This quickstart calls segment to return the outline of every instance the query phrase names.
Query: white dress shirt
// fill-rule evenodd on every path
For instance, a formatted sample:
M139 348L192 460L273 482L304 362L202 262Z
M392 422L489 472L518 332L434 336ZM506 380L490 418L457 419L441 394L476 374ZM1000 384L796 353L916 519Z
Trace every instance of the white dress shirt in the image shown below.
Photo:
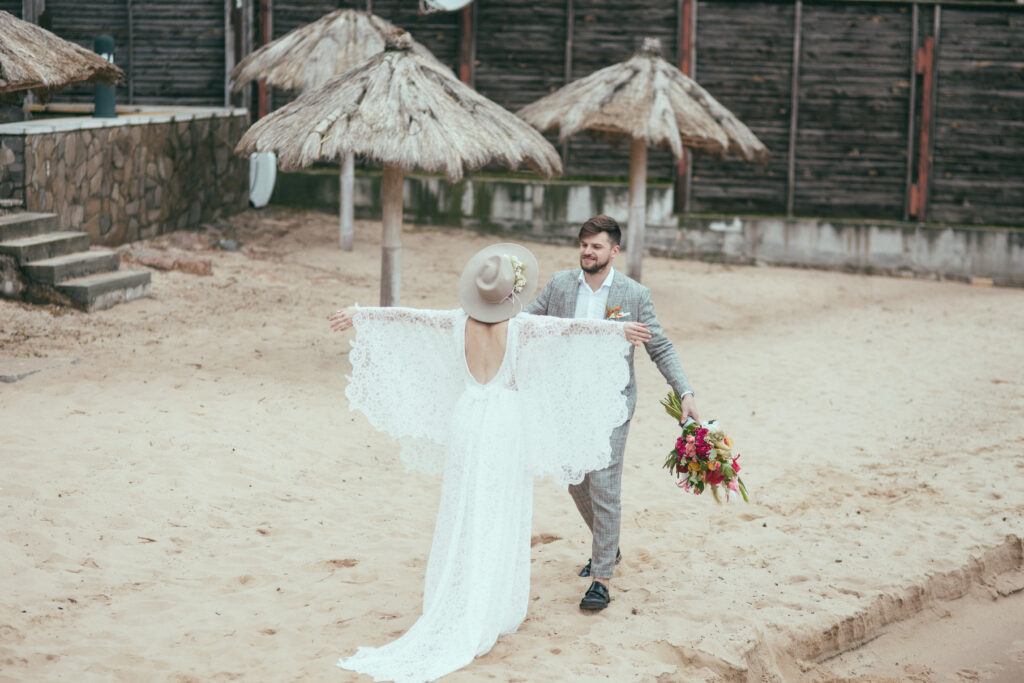
M607 311L607 302L615 271L611 266L606 278L596 291L591 290L586 281L584 271L580 272L575 312L574 317L588 319L605 319Z

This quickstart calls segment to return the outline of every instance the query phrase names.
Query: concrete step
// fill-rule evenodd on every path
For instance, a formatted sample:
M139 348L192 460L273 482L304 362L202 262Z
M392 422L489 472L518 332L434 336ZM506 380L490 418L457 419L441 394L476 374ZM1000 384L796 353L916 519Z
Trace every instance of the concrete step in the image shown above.
M55 286L57 290L66 295L79 307L87 311L101 310L125 302L149 295L151 275L150 271L129 270L90 275L61 282Z
M98 249L73 253L23 264L22 268L30 278L37 282L53 285L70 279L107 271L116 271L120 266L120 256L118 252L105 249Z
M2 241L0 241L0 253L10 254L21 264L50 258L88 249L90 241L89 234L82 232L51 232Z
M51 232L55 232L59 230L57 214L24 212L17 212L0 216L0 242Z

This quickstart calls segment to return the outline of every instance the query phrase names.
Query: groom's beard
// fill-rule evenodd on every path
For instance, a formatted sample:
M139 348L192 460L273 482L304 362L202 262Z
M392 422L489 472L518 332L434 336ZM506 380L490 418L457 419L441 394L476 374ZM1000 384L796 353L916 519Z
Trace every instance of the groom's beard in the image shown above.
M580 265L583 271L589 274L596 274L600 272L608 266L611 259L607 259L602 262L598 258L588 263L582 257L580 260Z

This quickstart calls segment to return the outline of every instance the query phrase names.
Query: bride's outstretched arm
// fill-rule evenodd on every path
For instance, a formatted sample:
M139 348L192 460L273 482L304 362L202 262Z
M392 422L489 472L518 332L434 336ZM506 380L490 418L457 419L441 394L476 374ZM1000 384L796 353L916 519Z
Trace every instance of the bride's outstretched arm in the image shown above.
M338 332L342 332L352 327L354 315L358 307L354 305L337 311L330 317L331 329Z
M408 322L444 329L451 329L453 322L453 311L447 311L405 308L401 307L361 307L356 304L335 312L330 318L331 329L338 332L343 332L353 327L357 316L363 319L386 320Z

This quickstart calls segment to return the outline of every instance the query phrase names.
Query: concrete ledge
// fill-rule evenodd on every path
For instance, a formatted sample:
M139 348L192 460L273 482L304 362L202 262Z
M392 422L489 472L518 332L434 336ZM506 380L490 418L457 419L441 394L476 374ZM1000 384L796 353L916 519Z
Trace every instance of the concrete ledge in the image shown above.
M960 279L985 278L1002 285L1024 286L1024 228L982 227L854 219L849 220L721 215L673 215L673 187L656 183L648 187L646 251L657 255L729 263L798 266L872 273ZM625 225L628 213L628 188L624 183L555 181L475 176L453 185L436 176L410 175L404 180L404 220L413 223L460 227L522 240L574 243L579 225L594 214L607 213ZM272 202L338 212L339 178L337 169L318 169L304 172L279 174ZM379 219L381 214L381 176L375 173L358 173L355 179L355 209L357 217Z
M48 134L80 130L135 125L188 121L211 118L237 117L248 117L248 110L243 108L217 107L182 107L138 106L123 114L119 108L118 116L113 118L92 118L91 113L62 118L43 118L4 124L0 124L0 135L25 135Z

